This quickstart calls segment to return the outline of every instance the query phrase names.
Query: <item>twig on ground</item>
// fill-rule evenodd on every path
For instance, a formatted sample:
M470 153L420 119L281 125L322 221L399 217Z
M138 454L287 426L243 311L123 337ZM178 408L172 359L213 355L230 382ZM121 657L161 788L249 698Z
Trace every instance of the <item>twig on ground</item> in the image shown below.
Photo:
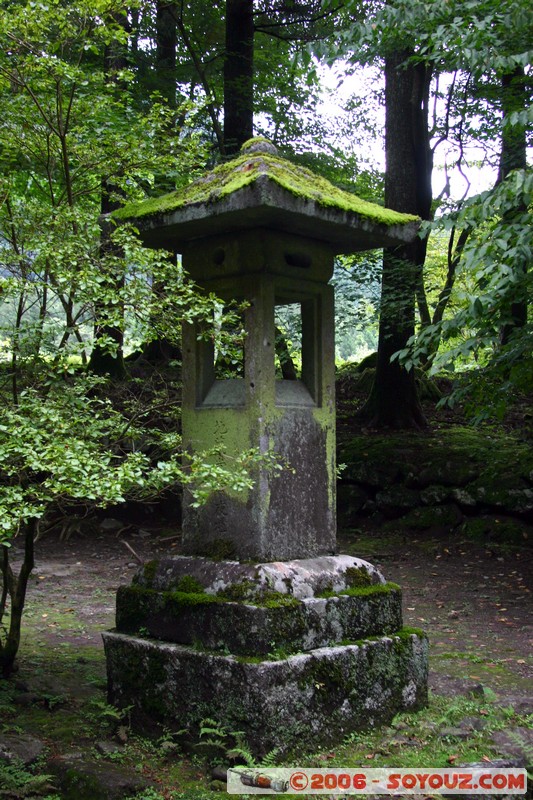
M128 542L122 539L120 539L121 543L123 543L133 555L137 560L140 564L144 564L144 561L133 548Z

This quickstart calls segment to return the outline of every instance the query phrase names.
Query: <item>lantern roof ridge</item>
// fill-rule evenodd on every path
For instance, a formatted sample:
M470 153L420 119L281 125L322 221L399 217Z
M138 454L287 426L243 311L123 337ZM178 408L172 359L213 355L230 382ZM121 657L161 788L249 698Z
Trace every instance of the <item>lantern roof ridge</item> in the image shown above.
M200 220L240 212L240 218L244 223L246 212L250 206L281 210L286 215L295 217L305 215L308 219L326 216L330 227L347 230L363 226L368 234L376 225L385 235L383 241L372 246L377 247L412 240L419 220L417 216L401 213L360 198L356 195L340 188L318 174L279 155L274 145L262 137L255 137L244 144L238 156L217 166L211 171L196 179L186 186L162 196L128 204L111 215L116 222L132 221L143 231L167 228L172 218L172 227L176 233L178 228Z

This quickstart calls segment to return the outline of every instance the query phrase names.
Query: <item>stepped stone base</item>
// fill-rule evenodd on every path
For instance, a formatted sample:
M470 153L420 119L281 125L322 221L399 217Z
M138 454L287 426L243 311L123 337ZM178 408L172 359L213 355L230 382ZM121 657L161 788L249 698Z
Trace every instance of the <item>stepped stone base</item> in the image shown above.
M371 564L345 556L306 560L255 565L182 557L147 564L129 587L121 587L117 596L117 631L104 634L110 702L120 707L132 706L133 719L140 723L154 720L171 729L189 729L193 736L203 718L214 718L229 731L244 731L250 750L260 757L277 747L282 754L296 748L314 749L335 744L352 732L388 721L400 710L421 708L427 701L428 652L424 634L402 629L400 588L387 582Z
M349 733L386 722L401 710L422 708L427 702L427 640L418 634L401 633L353 645L322 648L276 661L247 662L232 656L213 655L180 645L158 642L115 633L104 633L104 640L108 669L110 702L120 707L133 706L133 716L140 722L146 717L157 720L169 728L197 730L202 719L211 718L220 722L229 731L244 731L247 743L254 755L261 757L278 747L280 754L296 749L314 749L339 743Z

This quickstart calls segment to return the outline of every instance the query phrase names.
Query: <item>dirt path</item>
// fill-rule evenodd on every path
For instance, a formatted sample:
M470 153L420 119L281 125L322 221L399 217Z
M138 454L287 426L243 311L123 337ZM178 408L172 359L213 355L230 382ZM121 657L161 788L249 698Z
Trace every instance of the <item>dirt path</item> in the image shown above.
M498 695L531 694L533 674L533 632L532 601L533 575L530 550L496 551L456 539L442 540L413 539L408 543L389 540L373 546L368 536L345 542L345 549L355 554L364 552L368 558L378 564L387 578L400 584L403 591L404 624L422 628L429 634L431 646L431 686L437 693L454 694L456 677L488 685Z

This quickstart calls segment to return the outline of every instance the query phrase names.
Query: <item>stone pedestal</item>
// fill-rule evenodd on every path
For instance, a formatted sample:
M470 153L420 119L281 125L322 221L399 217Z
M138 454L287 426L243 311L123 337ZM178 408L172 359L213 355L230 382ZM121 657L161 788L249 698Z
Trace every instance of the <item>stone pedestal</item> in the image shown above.
M201 323L188 324L183 327L183 371L182 424L184 449L191 452L209 450L215 444L223 449L226 459L237 458L240 453L254 448L262 455L272 451L284 466L282 474L274 473L263 463L253 471L254 487L247 492L218 491L200 508L185 491L183 513L183 551L210 556L222 549L227 557L258 560L306 558L335 552L336 526L334 320L333 288L326 284L333 271L334 254L331 248L307 238L259 228L226 236L207 236L183 247L183 261L202 289L225 300L240 299L246 306L243 316L244 345L242 377L216 378L213 341L202 336ZM298 380L281 380L275 369L275 309L292 304L299 309L301 329L301 372Z
M117 631L104 634L109 681L109 700L120 707L133 706L133 718L156 720L171 729L189 728L193 736L203 718L214 718L229 731L245 730L249 747L259 758L275 748L282 754L300 746L310 750L332 745L353 731L388 721L400 710L421 708L427 701L427 643L423 634L402 628L400 588L387 582L372 565L348 555L253 565L191 557L169 558L147 564L130 587L121 587L117 597Z

